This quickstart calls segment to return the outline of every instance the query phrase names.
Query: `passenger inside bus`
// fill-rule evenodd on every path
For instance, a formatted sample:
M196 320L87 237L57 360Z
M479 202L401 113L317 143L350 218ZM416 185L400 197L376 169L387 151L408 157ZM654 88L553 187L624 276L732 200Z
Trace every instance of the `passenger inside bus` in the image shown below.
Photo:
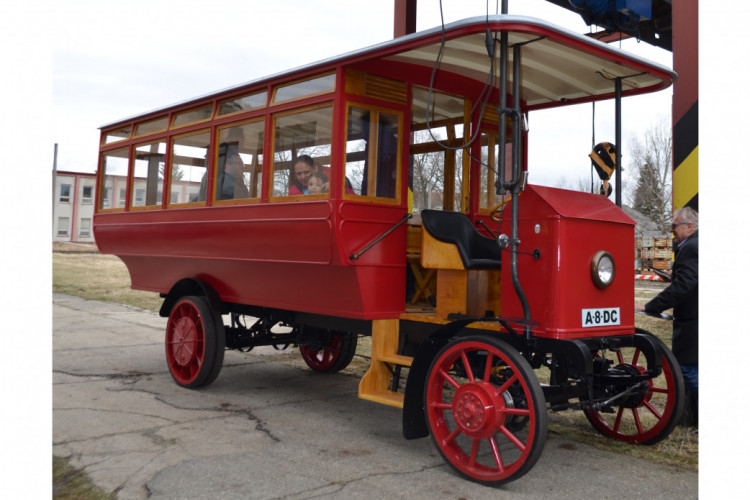
M310 175L307 186L309 194L314 194L329 193L329 181L327 176L321 172L315 172Z
M289 195L294 195L309 194L308 187L308 181L310 176L315 170L313 158L308 155L301 155L296 160L293 167L293 178L289 190Z
M249 192L244 182L243 169L244 171L244 164L237 150L237 145L223 143L219 148L219 159L218 166L219 174L217 177L217 200L249 198Z

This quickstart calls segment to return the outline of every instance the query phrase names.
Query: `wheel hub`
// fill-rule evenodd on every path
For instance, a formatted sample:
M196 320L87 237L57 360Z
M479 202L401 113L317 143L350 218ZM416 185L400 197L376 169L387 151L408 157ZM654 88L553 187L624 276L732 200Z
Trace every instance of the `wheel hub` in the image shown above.
M632 393L627 397L620 401L619 405L626 408L636 408L641 406L645 403L650 401L652 394L651 390L653 386L653 380L647 380L648 384ZM640 365L622 364L615 367L615 370L620 370L634 377L644 375L648 373L647 369Z
M505 407L503 400L495 394L497 389L491 384L484 382L475 382L460 386L453 399L452 408L454 419L464 434L473 438L483 438L494 434L498 426L498 422L503 422L504 418L502 414Z
M182 366L187 365L193 357L194 353L194 345L196 337L196 329L194 323L189 318L183 317L176 322L174 330L174 338L173 351L176 362Z

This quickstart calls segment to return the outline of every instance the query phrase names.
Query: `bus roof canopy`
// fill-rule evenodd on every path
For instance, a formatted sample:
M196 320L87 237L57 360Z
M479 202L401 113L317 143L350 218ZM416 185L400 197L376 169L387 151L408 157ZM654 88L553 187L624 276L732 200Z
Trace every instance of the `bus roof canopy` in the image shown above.
M408 64L415 71L433 71L439 52L441 57L438 67L439 74L446 72L472 79L482 83L487 82L490 63L486 42L486 29L490 30L492 37L499 39L501 32L507 32L510 47L521 43L521 102L525 111L614 98L615 78L622 78L622 96L651 92L667 88L677 76L672 70L588 37L535 18L509 15L495 15L467 19L402 37L369 47L249 82L189 100L193 103L242 88L285 82L304 75L331 70L339 66L354 65L361 68L373 63ZM185 104L188 101L144 113L138 117L166 111ZM499 74L499 58L500 44L496 42L495 75ZM508 71L512 76L513 51L509 50ZM128 120L119 120L101 128L106 128Z

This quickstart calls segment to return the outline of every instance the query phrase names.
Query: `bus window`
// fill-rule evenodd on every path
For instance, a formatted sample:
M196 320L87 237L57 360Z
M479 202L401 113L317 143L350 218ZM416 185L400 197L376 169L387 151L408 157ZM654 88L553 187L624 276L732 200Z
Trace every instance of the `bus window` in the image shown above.
M278 87L275 92L273 98L274 103L286 101L333 91L335 87L335 73L326 75Z
M255 198L259 198L262 178L263 144L264 138L264 121L259 121L239 125L235 124L219 129L216 192L216 200L235 200Z
M103 173L101 181L101 189L99 205L99 209L107 209L125 206L125 188L127 180L128 170L129 148L125 147L112 151L107 152L102 155L102 169ZM111 198L116 194L120 195L115 199Z
M220 103L219 107L218 116L264 107L267 101L267 91L261 91L227 100Z
M325 171L330 164L331 146L332 106L327 105L322 107L305 111L276 116L273 141L274 149L272 172L272 196L276 197L292 195L301 193L306 194L307 180L311 171ZM295 176L294 165L299 157L308 156L312 160L313 165L307 175Z
M168 123L168 116L164 116L159 118L138 124L136 125L135 136L140 136L161 131L166 130Z
M465 103L464 99L433 91L430 95L426 89L414 88L412 96L412 125L410 187L413 193L413 203L412 212L419 213L424 209L437 209L455 211L467 210L462 205L462 200L468 193L468 179L464 179L463 158L463 150L449 149L459 147L464 143L464 119ZM429 125L425 115L429 105ZM449 147L444 148L441 144Z
M191 202L206 202L207 170L207 161L210 138L210 132L202 132L174 138L172 144L169 187L170 185L170 197L167 205L180 204Z
M132 181L131 207L140 207L161 205L162 199L162 190L165 163L166 143L164 140L140 145L135 147L135 154L134 175Z
M129 138L131 134L132 128L131 126L127 126L119 129L107 132L104 136L103 140L103 144L108 144L119 141L124 140Z
M180 113L175 115L172 125L173 128L180 127L189 124L207 120L211 118L213 107L212 103L204 106Z
M346 181L350 183L354 194L362 196L397 199L399 183L400 127L400 115L376 109L350 105L347 118L346 165L345 169Z

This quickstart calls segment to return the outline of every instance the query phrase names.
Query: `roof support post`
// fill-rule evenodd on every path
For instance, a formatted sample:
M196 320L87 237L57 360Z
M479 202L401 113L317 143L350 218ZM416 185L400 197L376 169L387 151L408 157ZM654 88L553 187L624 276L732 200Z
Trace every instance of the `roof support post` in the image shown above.
M616 200L616 204L618 207L622 207L622 187L621 183L622 173L622 168L621 164L622 156L622 146L621 142L622 130L621 126L622 120L622 112L621 108L622 94L622 77L617 77L615 81L615 145L616 143L615 152L616 158L615 162ZM604 193L606 197L608 193Z
M394 39L416 32L416 22L417 0L394 0Z

